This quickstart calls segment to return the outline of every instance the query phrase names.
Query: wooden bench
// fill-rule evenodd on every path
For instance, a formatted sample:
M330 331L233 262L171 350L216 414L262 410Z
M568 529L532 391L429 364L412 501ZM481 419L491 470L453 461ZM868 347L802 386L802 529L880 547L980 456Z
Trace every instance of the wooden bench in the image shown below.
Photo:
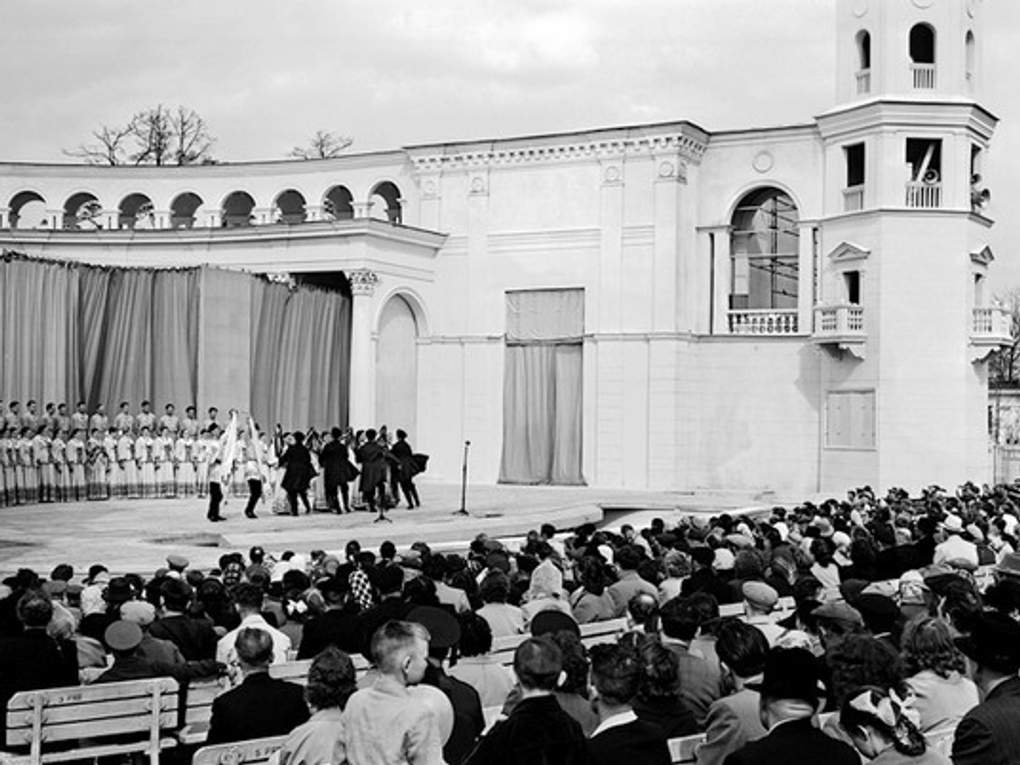
M8 702L6 744L13 752L0 753L1 765L24 765L90 759L101 756L128 753L143 753L148 755L151 765L158 765L160 749L175 747L177 740L170 735L179 725L179 687L177 681L171 678L155 678L114 683L17 692ZM28 753L19 753L26 746Z
M210 746L200 748L193 756L191 765L261 765L269 761L280 749L288 736L275 736L263 738Z
M672 738L667 741L670 750L671 762L675 765L683 763L694 763L696 760L696 753L697 747L704 743L706 739L705 734L695 734L691 736Z
M771 614L777 618L783 618L795 609L795 602L793 596L785 596L778 599L777 603ZM720 617L737 617L742 619L746 614L744 601L742 601L738 603L729 603L720 605L719 609Z
M614 641L627 630L627 618L618 618L610 620L596 622L580 625L581 641L588 648L595 645ZM532 636L525 634L505 636L494 638L491 653L503 666L512 667L514 652L523 641Z

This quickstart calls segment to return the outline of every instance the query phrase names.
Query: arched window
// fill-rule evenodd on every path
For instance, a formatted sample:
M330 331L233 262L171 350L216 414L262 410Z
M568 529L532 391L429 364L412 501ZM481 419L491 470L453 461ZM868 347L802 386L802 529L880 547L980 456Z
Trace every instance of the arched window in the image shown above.
M391 182L387 181L375 185L369 197L372 204L372 217L376 217L394 224L400 224L402 220L401 197L398 187Z
M184 192L176 197L171 204L171 227L175 229L190 229L194 227L196 219L195 217L197 210L203 205L203 200L196 194L192 192Z
M255 201L246 191L234 191L224 199L222 210L222 226L227 228L249 226L253 224L252 212L255 206Z
M67 230L91 230L103 228L101 216L102 207L97 198L88 192L80 192L73 195L65 202L63 212L63 228Z
M276 221L284 224L293 225L304 223L306 219L306 201L301 193L293 189L288 189L277 196L274 204Z
M323 204L324 216L325 220L349 220L354 218L353 201L353 195L345 186L339 185L331 188L325 196Z
M909 38L909 49L914 89L923 90L935 89L936 53L936 37L935 30L929 24L920 23L911 28Z
M871 40L870 33L866 30L860 30L856 36L857 64L856 78L857 82L857 90L858 94L865 94L870 92L871 58Z
M731 284L730 297L731 331L779 334L795 332L799 284L799 213L791 197L781 189L766 187L749 192L738 203L731 220ZM769 329L749 329L746 322L756 323L761 317L754 312L788 312L773 329L774 316L767 318Z
M139 193L134 193L124 198L119 205L119 225L121 229L150 228L155 228L154 206L149 197Z
M11 229L23 228L21 229L41 228L49 225L47 216L45 199L35 191L22 191L10 199L9 206L9 224Z

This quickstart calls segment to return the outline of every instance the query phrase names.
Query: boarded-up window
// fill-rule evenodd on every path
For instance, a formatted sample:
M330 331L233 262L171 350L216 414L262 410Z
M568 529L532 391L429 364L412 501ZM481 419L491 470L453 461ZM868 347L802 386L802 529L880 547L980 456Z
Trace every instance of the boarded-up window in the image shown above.
M862 391L832 391L828 393L826 403L826 447L860 449L871 449L875 447L875 390Z

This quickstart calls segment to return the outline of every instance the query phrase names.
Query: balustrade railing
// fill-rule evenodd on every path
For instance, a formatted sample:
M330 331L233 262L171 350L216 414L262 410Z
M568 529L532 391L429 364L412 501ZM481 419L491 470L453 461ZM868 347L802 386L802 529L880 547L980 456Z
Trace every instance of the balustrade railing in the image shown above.
M1012 331L1012 316L1007 308L1000 306L973 308L973 318L971 332L972 338L980 340L989 340L1010 339Z
M871 87L871 75L870 68L866 69L862 69L856 72L857 93L861 95L870 93Z
M796 309L748 309L744 310L729 310L729 333L740 335L791 335L798 334L798 314Z
M827 305L815 307L815 336L821 338L831 337L845 339L865 336L864 317L864 308L859 305Z
M918 208L931 209L940 208L942 203L942 183L928 183L913 181L907 181L905 191L905 205L910 208Z
M911 63L911 68L913 80L913 86L915 90L933 90L936 86L936 65L929 63Z

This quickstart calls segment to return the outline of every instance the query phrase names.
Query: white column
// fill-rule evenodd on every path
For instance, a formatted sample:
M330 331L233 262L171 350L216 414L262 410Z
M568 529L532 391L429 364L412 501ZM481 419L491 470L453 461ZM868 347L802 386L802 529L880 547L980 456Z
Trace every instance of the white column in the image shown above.
M50 228L54 230L60 230L63 226L63 219L64 213L63 209L48 209L46 212L46 219Z
M6 229L10 228L10 207L0 207L0 229Z
M799 227L798 268L798 331L802 334L811 334L813 330L813 318L815 282L814 243L815 224L810 222L801 222Z
M731 275L731 262L730 225L721 225L702 229L709 235L712 248L712 267L711 282L713 286L712 334L729 334L729 322L728 317Z
M356 430L375 426L375 331L374 322L375 306L374 293L379 280L375 272L365 268L349 271L347 275L351 286L352 306L349 415L349 424Z
M325 220L324 209L322 205L306 205L306 222L317 222Z
M211 228L218 228L222 227L222 211L218 209L214 210L206 210L203 214L206 221L206 227Z
M358 219L370 217L373 205L373 201L362 201L360 202L356 201L351 203L354 213L354 218Z

